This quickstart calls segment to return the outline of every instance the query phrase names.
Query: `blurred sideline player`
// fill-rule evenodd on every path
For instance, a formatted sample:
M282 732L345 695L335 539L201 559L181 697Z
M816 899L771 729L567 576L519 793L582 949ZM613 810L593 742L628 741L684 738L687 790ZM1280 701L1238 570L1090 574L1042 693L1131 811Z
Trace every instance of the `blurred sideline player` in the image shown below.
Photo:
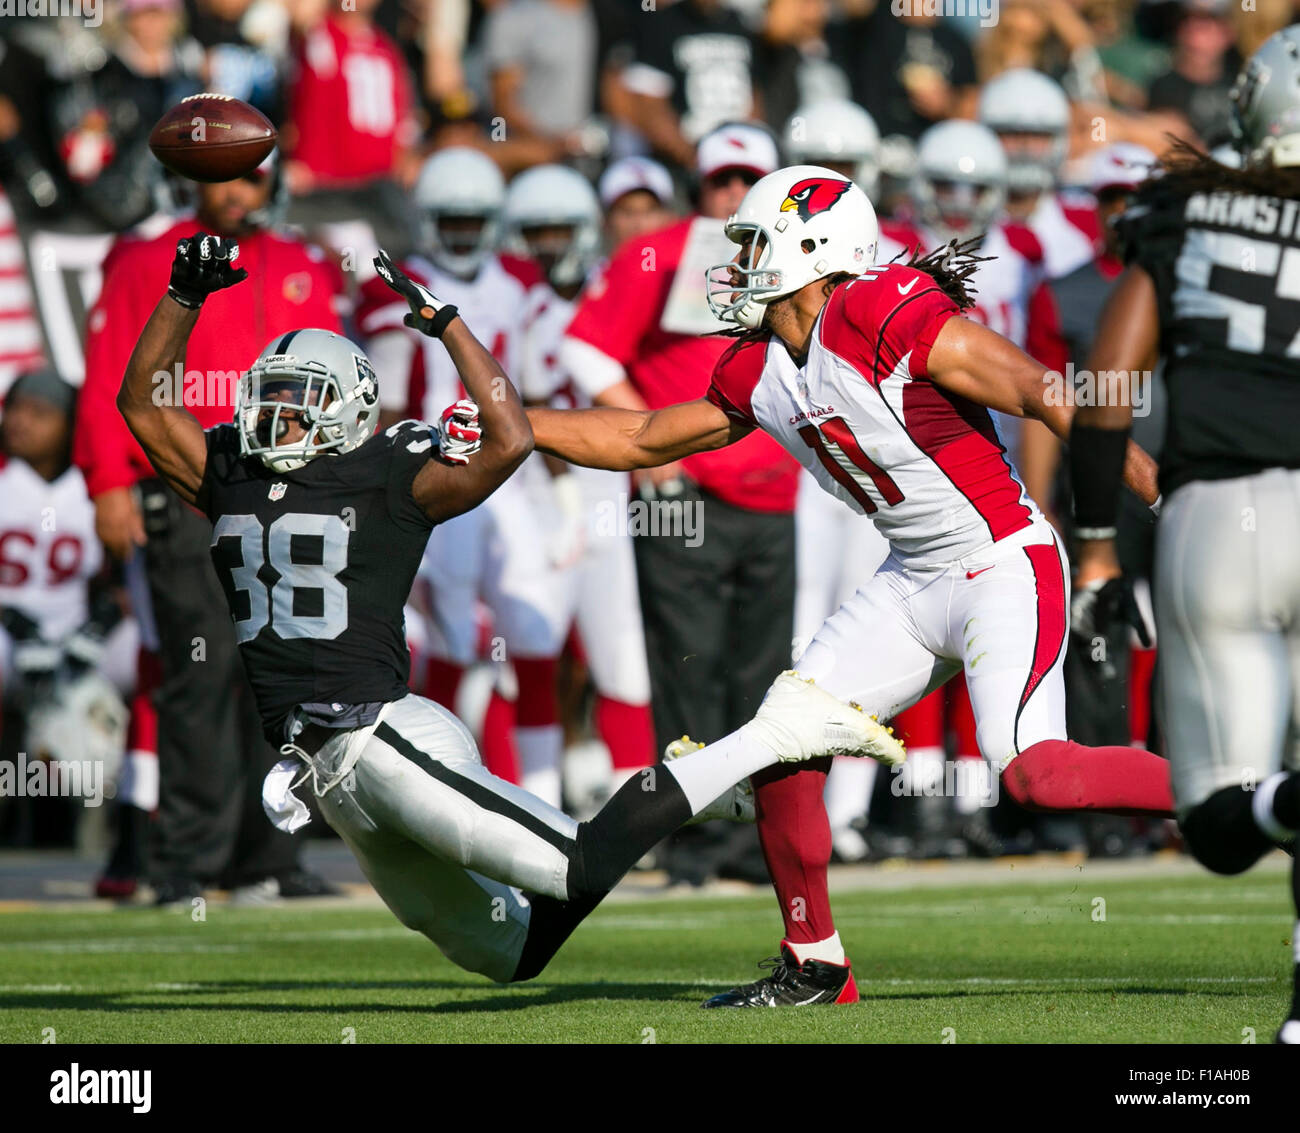
M559 581L548 565L545 528L532 505L526 485L546 476L537 456L480 507L435 528L417 579L428 591L426 695L453 710L464 672L478 657L480 643L479 600L491 611L493 632L505 650L494 649L492 660L507 662L518 690L512 705L494 689L484 730L484 755L489 767L557 806L560 802L562 737L556 691L557 660L565 632ZM536 265L518 256L495 252L506 188L497 166L479 150L454 146L431 155L421 170L413 198L424 219L424 255L412 256L401 265L410 277L456 306L473 332L516 381L527 329L548 290ZM364 284L356 320L376 365L386 377L381 403L386 423L406 415L435 422L444 408L464 397L461 379L439 344L404 327L405 305L376 277Z
M1043 810L1091 809L1164 814L1173 806L1165 761L1129 747L1085 748L1066 739L1062 678L1069 582L1062 546L1007 463L986 409L1037 416L1062 434L1070 412L1047 399L1042 366L995 332L959 315L970 302L963 281L973 264L960 255L873 268L878 232L873 209L861 189L827 169L799 165L767 175L748 192L726 230L741 252L709 273L713 310L747 331L719 361L707 396L654 411L530 409L537 446L575 462L608 469L649 466L732 443L759 427L771 434L831 491L872 519L892 543L888 562L822 628L798 662L800 673L887 719L964 669L975 711L980 749L1016 802ZM831 839L821 800L825 775L814 767L789 777L788 807L773 812L757 791L759 829L787 931L771 975L710 1000L710 1005L741 1007L853 1002L858 994L831 912L825 879ZM1136 449L1130 455L1130 482L1148 501L1155 500L1154 465Z
M0 422L0 683L8 722L17 728L2 739L10 757L20 751L61 760L102 761L103 782L129 790L130 770L123 774L126 709L121 697L129 695L134 681L135 632L100 573L105 558L94 528L94 512L81 471L71 465L70 453L76 391L53 371L45 368L21 374L9 388Z
M1008 158L1006 211L1011 219L1025 225L1035 234L1043 251L1043 267L1049 280L1062 276L1094 258L1099 238L1095 214L1086 195L1059 192L1057 186L1069 146L1070 104L1060 85L1042 73L1022 67L1006 71L988 82L980 93L977 110L978 121L997 133Z
M1168 393L1168 423L1160 474L1164 503L1157 529L1154 600L1160 646L1158 710L1169 755L1180 827L1191 854L1217 874L1239 875L1276 845L1293 846L1300 823L1300 445L1296 358L1300 343L1300 251L1296 247L1300 196L1300 26L1291 26L1269 38L1243 68L1232 95L1234 129L1245 164L1234 170L1192 150L1174 151L1160 175L1143 185L1119 222L1127 266L1105 308L1088 365L1090 370L1148 370L1162 357ZM1105 406L1080 406L1070 438L1081 586L1121 576L1115 549L1117 473L1133 413L1130 397ZM1276 1041L1300 1044L1300 868L1292 864L1292 895L1296 906L1294 995Z
M597 693L593 723L610 753L616 787L654 759L654 737L649 705L650 691L633 549L625 522L630 479L624 474L574 467L552 457L545 457L549 480L533 480L535 506L548 532L547 548L551 567L559 577L559 621L566 634L571 626L577 629ZM518 380L525 403L563 407L591 406L560 362L561 341L575 311L575 301L600 253L602 217L595 193L582 175L562 165L543 165L520 174L509 186L504 211L504 246L533 259L543 271L550 289L526 330Z
M318 328L278 332L241 380L234 422L204 431L184 408L153 401L151 375L177 363L209 297L242 282L237 247L202 233L178 242L171 278L132 354L117 401L125 418L175 492L212 521L211 550L265 733L285 757L264 783L264 806L277 825L291 830L310 818L293 789L310 779L322 813L354 852L366 876L402 923L426 935L453 963L501 982L532 979L641 854L739 780L782 760L805 760L843 750L899 759L898 745L861 711L786 672L754 719L709 752L693 753L627 784L592 821L581 823L484 770L468 730L448 710L409 692L403 608L432 526L481 503L526 459L533 447L529 424L511 382L450 306L409 279L381 252L375 268L408 307L409 327L441 341L481 413L481 444L472 462L444 464L428 424L407 420L376 434L379 395L376 374L359 346Z
M605 170L597 184L599 202L604 211L605 245L608 253L612 253L627 240L664 227L674 221L673 204L674 193L671 176L661 164L649 158L634 156L615 161Z

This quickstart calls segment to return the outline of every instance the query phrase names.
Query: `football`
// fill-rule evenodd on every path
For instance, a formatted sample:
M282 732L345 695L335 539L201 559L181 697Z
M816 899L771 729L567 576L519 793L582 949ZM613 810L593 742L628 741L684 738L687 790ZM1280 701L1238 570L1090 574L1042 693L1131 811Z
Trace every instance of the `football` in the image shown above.
M271 152L277 142L277 131L270 121L254 107L232 96L210 93L202 93L185 98L165 114L152 129L149 141L151 151L164 166L181 177L198 182L222 182L237 179L255 169Z

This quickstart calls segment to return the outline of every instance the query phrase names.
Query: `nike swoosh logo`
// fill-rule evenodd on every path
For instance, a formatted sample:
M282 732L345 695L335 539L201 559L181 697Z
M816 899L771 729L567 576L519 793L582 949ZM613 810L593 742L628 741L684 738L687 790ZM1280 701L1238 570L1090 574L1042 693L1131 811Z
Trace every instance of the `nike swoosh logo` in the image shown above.
M994 568L992 565L975 571L967 571L966 574L967 580L972 579L985 572Z
M915 285L919 280L916 277L905 286L898 283L897 288L900 295L906 295Z

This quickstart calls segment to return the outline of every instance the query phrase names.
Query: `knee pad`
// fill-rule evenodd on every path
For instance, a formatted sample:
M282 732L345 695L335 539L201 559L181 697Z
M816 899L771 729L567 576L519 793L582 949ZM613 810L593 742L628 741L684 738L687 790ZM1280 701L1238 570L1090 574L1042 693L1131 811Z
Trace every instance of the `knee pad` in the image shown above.
M1225 875L1240 874L1253 865L1275 845L1255 826L1251 811L1252 795L1236 786L1221 789L1193 808L1180 819L1179 825L1187 847L1198 862L1214 872Z

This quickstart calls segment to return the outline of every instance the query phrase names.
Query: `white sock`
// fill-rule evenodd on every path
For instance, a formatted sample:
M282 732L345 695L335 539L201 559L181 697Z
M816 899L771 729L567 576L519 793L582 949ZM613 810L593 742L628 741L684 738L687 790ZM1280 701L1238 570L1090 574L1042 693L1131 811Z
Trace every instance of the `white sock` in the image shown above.
M850 827L854 821L865 818L869 806L878 765L875 760L851 757L836 757L833 762L824 793L824 799L831 830L838 830Z
M910 750L906 761L899 772L904 784L903 793L914 796L930 796L941 790L944 773L944 751L940 746L915 748Z
M516 727L516 734L521 782L522 787L558 810L562 801L561 761L563 734L559 724L536 727Z
M796 944L788 941L784 941L801 965L810 958L837 965L844 965L847 961L838 932L830 937L824 940L812 943L802 943Z
M993 797L994 777L991 768L982 758L961 758L955 761L956 770L955 783L955 809L958 814L969 815L976 813L980 808L989 805Z
M702 749L661 765L661 769L672 774L688 800L694 814L698 813L739 781L777 762L770 748L750 736L746 725Z
M1276 842L1286 841L1295 835L1295 831L1289 830L1278 821L1273 809L1273 802L1277 789L1290 777L1288 772L1278 772L1258 784L1252 798L1252 813L1257 826L1264 835Z

